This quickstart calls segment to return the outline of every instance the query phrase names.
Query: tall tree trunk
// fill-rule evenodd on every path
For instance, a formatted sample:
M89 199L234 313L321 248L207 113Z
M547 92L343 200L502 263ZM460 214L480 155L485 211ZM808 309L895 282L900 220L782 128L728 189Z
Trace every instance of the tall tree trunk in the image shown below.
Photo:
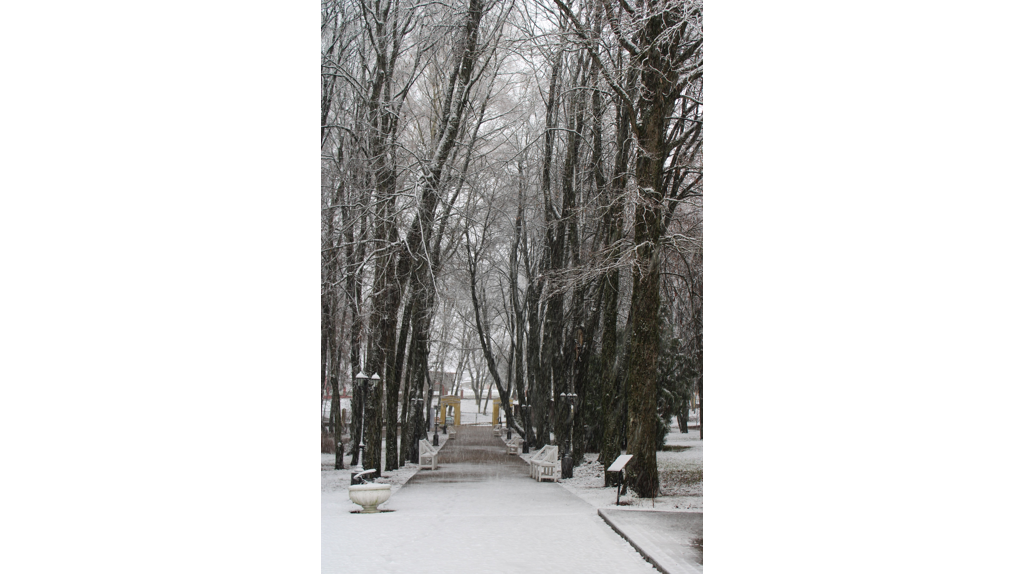
M411 303L407 302L395 351L395 358L393 362L389 379L393 384L389 388L385 442L386 446L386 459L385 470L393 470L398 468L404 461L399 452L397 432L398 420L398 401L399 389L402 378L410 320L410 311ZM407 407L407 392L403 399L403 413ZM405 427L403 423L403 435Z
M643 87L640 91L640 118L637 125L639 151L636 166L638 195L634 225L634 239L636 246L636 263L634 267L631 312L633 316L632 349L628 372L629 398L629 427L627 451L635 457L628 478L630 484L640 497L654 497L658 494L659 482L656 455L657 414L656 409L656 368L660 342L659 314L660 308L660 244L663 233L664 209L664 165L668 151L666 143L667 129L679 90L677 86L678 72L673 66L673 45L657 42L672 14L664 12L648 19L640 35L643 45L650 46L640 76Z
M410 364L413 352L408 353L408 360L406 356L406 346L408 335L408 327L409 303L407 302L397 347L395 379L402 380L400 426L402 431L397 455L398 457L397 466L402 466L409 455L409 442L411 438L410 411L410 401L414 384L411 375L412 368Z
M338 380L337 376L331 376L331 383L332 397L331 404L332 418L336 421L332 428L334 431L334 438L336 450L335 455L335 469L344 469L344 449L342 443L342 421L340 415L340 396Z
M515 387L520 406L520 417L524 431L524 445L531 445L532 426L531 422L527 417L527 398L525 390L524 369L524 347L525 315L523 306L519 299L519 250L523 232L523 222L525 203L525 180L523 163L521 160L518 165L519 178L517 212L514 228L514 235L512 248L510 252L509 279L510 301L514 335L513 349L510 355L510 363L514 365L514 375Z
M620 271L617 263L621 252L620 244L623 234L622 214L631 145L629 134L629 123L625 107L620 104L617 108L616 137L616 152L612 176L606 202L605 220L608 233L606 240L610 269L605 277L606 293L604 304L601 363L602 367L602 394L603 432L601 461L606 467L611 465L621 452L620 447L622 440L619 432L622 424L620 414L622 410L614 406L623 404L624 393L616 362L618 350L618 336L617 327L620 287ZM604 486L609 486L618 478L606 473Z
M546 410L548 395L543 389L541 371L541 328L540 293L543 287L543 279L530 279L526 290L526 308L528 319L527 346L526 351L527 369L529 410L528 415L536 432L531 446L538 448L548 443L549 438L549 432L545 423L547 417Z
M393 193L378 201L378 224L375 244L386 246L375 267L372 307L370 322L372 340L365 371L368 376L378 375L380 379L368 394L366 402L365 426L366 444L364 467L376 469L375 478L380 476L384 393L386 388L397 397L397 381L393 380L393 368L395 355L397 310L401 297L401 285L397 278L396 265L398 238L394 225L391 207L395 197Z
M365 255L365 241L359 241L359 248L353 253L355 235L354 222L346 229L346 240L347 244L346 253L348 265L346 271L346 292L348 297L352 322L350 328L350 346L349 350L350 380L352 387L350 438L351 464L356 464L358 457L358 444L363 441L362 430L362 396L356 388L356 376L362 367L360 357L360 343L362 335L362 322L359 310L362 293L362 279L357 277L358 267ZM365 214L359 219L364 223L360 227L365 230ZM362 231L359 236L362 240Z

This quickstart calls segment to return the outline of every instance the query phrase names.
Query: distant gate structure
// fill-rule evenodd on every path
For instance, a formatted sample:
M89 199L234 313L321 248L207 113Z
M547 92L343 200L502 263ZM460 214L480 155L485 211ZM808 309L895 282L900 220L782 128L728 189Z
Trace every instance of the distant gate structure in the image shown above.
M454 426L460 426L461 397L454 395L441 396L438 405L438 410L441 415L441 424L443 425L446 420L448 406L452 406L454 409Z
M495 399L492 403L493 407L492 418L492 426L498 426L500 422L500 413L506 404L498 401L500 399ZM518 409L519 405L518 401L512 401L512 410L517 416L519 413Z

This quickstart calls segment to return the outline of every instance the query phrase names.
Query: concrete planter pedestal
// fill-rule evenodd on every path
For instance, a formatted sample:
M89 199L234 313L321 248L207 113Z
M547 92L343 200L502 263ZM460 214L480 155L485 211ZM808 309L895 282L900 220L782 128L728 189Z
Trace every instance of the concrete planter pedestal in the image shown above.
M363 513L379 513L377 506L383 503L389 499L391 494L391 484L366 484L354 485L349 487L349 497L352 502L363 507Z

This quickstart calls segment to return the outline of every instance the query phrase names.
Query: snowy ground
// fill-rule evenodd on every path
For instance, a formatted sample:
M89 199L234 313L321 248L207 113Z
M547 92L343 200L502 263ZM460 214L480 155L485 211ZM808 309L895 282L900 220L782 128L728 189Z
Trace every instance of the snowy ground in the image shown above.
M681 433L674 425L666 440L666 446L677 450L657 452L657 456L661 494L655 500L638 498L629 490L620 497L621 508L629 508L667 510L703 510L702 490L703 443L698 432L692 429L687 433ZM603 466L598 462L596 453L586 453L585 462L574 468L572 479L557 479L562 486L597 508L616 508L616 487L604 487ZM533 455L533 451L520 457L527 459Z
M371 572L419 572L437 570L454 573L531 574L535 572L614 572L618 574L656 574L656 569L599 518L593 507L557 485L531 480L527 465L498 451L499 463L446 462L444 451L455 448L454 460L472 460L481 447L489 452L501 445L484 426L486 441L477 436L476 443L467 444L469 432L443 447L438 471L420 470L410 482L379 508L394 511L368 515L351 513L358 508L348 500L346 489L336 481L325 481L321 499L321 564L323 573ZM333 459L326 459L331 463L324 475L347 473L333 469ZM405 469L391 473L391 480L400 480ZM492 446L475 446L493 442Z
M342 470L335 470L335 454L321 453L322 459L321 473L322 485L321 494L343 492L347 501L348 497L348 490L351 480L351 469L349 465L352 456L347 454L344 461L346 468ZM380 477L373 482L392 485L392 494L397 493L405 484L419 469L418 465L407 461L405 465L395 470L382 472ZM442 448L448 439L448 435L439 433L439 448ZM350 510L358 510L362 508L349 501ZM386 453L382 448L382 459L380 468L384 468L383 464ZM364 468L368 469L372 467L364 463ZM381 508L387 508L387 502Z

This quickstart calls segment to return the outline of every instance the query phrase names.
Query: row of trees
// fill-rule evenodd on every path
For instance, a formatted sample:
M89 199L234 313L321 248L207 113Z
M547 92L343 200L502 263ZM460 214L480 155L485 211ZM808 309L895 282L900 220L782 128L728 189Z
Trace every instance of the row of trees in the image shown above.
M384 383L365 395L355 387L351 444L358 444L365 426L366 460L383 460L385 471L401 465L425 420L425 410L409 406L418 397L431 404L431 371L462 370L480 355L511 427L532 445L568 444L577 463L586 447L599 451L607 464L625 449L635 457L626 480L640 496L655 496L659 488L655 453L658 418L678 415L689 392L702 393L702 4L688 0L530 0L453 0L453 4L371 0L329 0L322 3L322 377L335 393L360 370L379 373ZM570 421L563 393L578 395L577 416ZM366 421L358 420L365 402Z

